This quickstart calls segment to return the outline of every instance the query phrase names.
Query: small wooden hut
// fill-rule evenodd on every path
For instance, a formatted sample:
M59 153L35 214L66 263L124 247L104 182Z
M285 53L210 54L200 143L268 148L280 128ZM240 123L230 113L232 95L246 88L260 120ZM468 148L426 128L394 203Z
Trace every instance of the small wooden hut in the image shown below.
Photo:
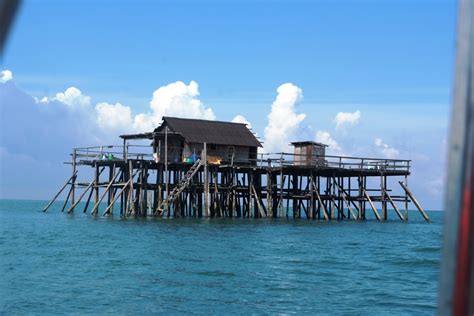
M325 149L328 145L312 141L304 141L300 142L293 142L290 144L294 146L294 165L299 166L324 166L326 161L325 160Z

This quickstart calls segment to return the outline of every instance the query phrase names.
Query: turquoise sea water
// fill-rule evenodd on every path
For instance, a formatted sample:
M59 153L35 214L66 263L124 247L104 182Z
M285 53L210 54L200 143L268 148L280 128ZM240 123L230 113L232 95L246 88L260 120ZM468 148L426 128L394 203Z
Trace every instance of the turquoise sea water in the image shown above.
M390 314L435 314L436 310L443 212L429 212L434 223L426 224L418 213L412 211L409 224L394 219L383 224L372 220L365 222L331 222L300 220L198 219L144 219L96 218L77 213L71 216L59 212L60 204L56 205L47 213L40 213L45 201L22 201L2 200L0 206L0 314L21 313L95 313L150 314L154 313L241 314L343 314L347 315Z

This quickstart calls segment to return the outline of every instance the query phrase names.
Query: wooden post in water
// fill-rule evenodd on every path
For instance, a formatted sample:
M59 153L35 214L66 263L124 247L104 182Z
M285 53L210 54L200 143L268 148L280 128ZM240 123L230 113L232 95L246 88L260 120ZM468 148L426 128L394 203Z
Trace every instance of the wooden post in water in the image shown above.
M406 191L404 191L405 193L405 220L408 221L408 195ZM405 175L405 180L404 182L407 187L408 187L408 181L407 183L408 177L409 176Z
M268 169L266 174L267 180L267 205L268 215L269 217L273 217L273 194L272 185L273 187L272 180L272 176L271 163L269 159L268 162Z
M98 204L99 198L99 187L100 175L98 163L96 161L95 166L95 193L94 200L95 204Z
M77 176L73 176L78 173L76 173L76 149L73 149L72 160L72 172L73 178L72 176L71 191L71 205L72 207L75 203L75 184ZM72 211L74 208L73 206Z
M203 174L204 180L204 217L209 217L210 215L209 194L209 177L207 153L207 143L205 142L203 146L203 154L202 154L204 161L204 176Z
M399 181L400 184L405 191L407 195L408 195L412 202L416 207L422 215L427 222L430 222L429 216L427 214L415 197L405 184L401 181Z
M169 183L168 164L168 126L166 126L165 129L165 154L164 152L165 158L165 163L164 161L165 167L164 165L165 170L165 174L164 175L165 179L165 183L166 199L169 194L170 194L169 189ZM166 206L165 213L166 211L169 216L170 211L169 208L169 203L166 203Z
M250 170L248 173L248 186L249 190L248 195L248 217L250 218L252 217L253 207L253 196L252 192L253 184L253 178L252 173Z
M382 219L386 221L388 219L387 210L387 204L385 196L386 188L386 179L383 173L384 172L381 172L380 181L380 189L381 197L382 215Z
M70 177L57 193L54 197L48 204L46 207L44 207L42 211L45 212L49 209L49 208L59 196L67 186L67 185L71 184L72 179L76 176L77 172Z
M284 185L283 166L283 154L281 154L280 159L280 195L279 206L280 218L282 218L284 217L283 204L283 195Z

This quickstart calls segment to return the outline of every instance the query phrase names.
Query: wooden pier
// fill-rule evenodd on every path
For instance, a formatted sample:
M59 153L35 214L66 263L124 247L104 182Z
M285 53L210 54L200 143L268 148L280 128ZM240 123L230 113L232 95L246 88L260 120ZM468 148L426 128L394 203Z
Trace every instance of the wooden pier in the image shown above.
M122 135L123 146L102 146L73 149L71 156L72 175L43 211L47 211L51 204L63 193L67 196L61 210L70 213L79 211L93 215L120 216L190 217L285 218L289 217L316 220L365 220L370 217L382 222L394 217L404 222L408 220L409 203L413 204L427 222L429 217L408 187L407 179L410 174L410 160L349 157L325 155L319 156L312 155L310 160L306 160L308 154L284 153L249 155L247 159L235 159L234 149L225 159L217 159L209 154L210 144L204 142L198 156L195 152L192 160L183 157L182 145L174 148L168 138L174 134L167 130L135 135ZM93 174L90 179L79 181L81 174L79 168L92 168ZM135 145L130 142L144 139L153 141L152 145ZM179 161L170 161L171 152L181 149ZM401 194L394 194L388 180L392 180ZM367 216L367 212L373 213L373 217Z

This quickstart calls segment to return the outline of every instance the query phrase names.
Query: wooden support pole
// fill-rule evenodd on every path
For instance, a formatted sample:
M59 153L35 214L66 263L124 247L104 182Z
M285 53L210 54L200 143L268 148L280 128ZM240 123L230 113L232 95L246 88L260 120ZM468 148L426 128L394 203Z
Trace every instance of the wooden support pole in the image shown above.
M370 197L365 189L365 187L363 190L364 194L372 209L378 221L381 221L381 218Z
M248 176L248 190L249 188L248 197L248 217L250 218L252 217L253 207L253 198L252 194L253 182L253 177L251 171L249 171Z
M101 202L104 198L112 186L115 180L120 173L117 173L113 178L111 182L110 182L106 188L105 192L102 195L98 201L94 206L94 207L90 213L94 215L97 214L98 208Z
M256 191L254 186L252 184L252 190L254 194L256 201L258 209L259 212L261 217L265 217L265 213L264 213L262 204L261 203L258 195Z
M284 202L283 197L284 185L285 179L283 175L283 170L281 166L280 173L280 195L279 206L280 218L283 218L284 216L283 204Z
M311 169L310 176L310 196L310 200L309 215L309 219L313 219L314 215L314 193L312 189L313 187L314 189L314 183L313 172Z
M166 197L170 194L169 187L169 183L168 164L168 126L166 126L165 129L165 163L164 161L165 167L164 165L165 171L165 175L164 173L165 179L165 185ZM169 216L169 206L167 202L166 205L166 210L165 210L168 214Z
M94 185L95 181L96 180L92 180L84 190L82 193L79 197L77 201L73 204L71 206L67 211L67 213L71 213L73 212L75 207L79 204L83 197L92 186ZM100 170L99 174L102 173L105 168L104 167Z
M404 191L405 193L405 220L408 221L408 204L409 200L408 199L408 195L406 191ZM408 177L409 176L405 175L405 182L404 180L405 186L409 187L408 186Z
M362 200L363 196L363 187L362 178L360 175L357 179L358 183L358 198L359 200L358 219L361 220L363 219L363 212L362 214L363 202Z
M71 186L68 193L67 197L62 207L61 211L62 213L65 209L67 205L67 204L72 192L72 184Z
M327 210L324 203L323 202L319 193L319 190L315 187L314 182L312 183L313 187L312 188L314 193L315 193L319 203L323 211L323 214L324 218L326 221L330 219L330 218L328 214Z
M97 204L99 200L99 182L100 176L98 163L96 161L95 166L95 191L94 200L95 204Z
M204 143L203 152L202 157L203 155L204 163L204 176L203 174L204 180L204 217L209 217L210 215L209 194L209 175L207 153L207 143Z
M84 208L83 213L86 213L91 199L94 192L94 190L95 189L91 188L89 195Z
M73 177L72 179L71 188L71 205L74 205L75 203L75 181L77 177ZM76 149L73 149L72 160L72 166L73 172L72 170L72 175L76 174Z
M63 191L67 186L69 184L71 184L71 180L77 175L77 169L76 171L66 182L56 194L53 198L48 204L48 205L43 208L42 212L46 212L49 208L56 200Z
M115 201L117 200L119 196L123 195L126 189L133 183L133 179L135 175L135 173L123 186L121 190L115 195L114 199L109 205L104 212L103 215L111 214L111 210Z
M335 182L337 185L339 193L339 195L345 203L348 208L348 210L351 215L354 219L355 220L357 220L357 217L354 212L353 212L349 201L347 200L345 191L344 190L340 185Z
M400 220L404 221L405 220L399 209L391 197L388 192L385 191L385 195L390 203L391 203L392 207L393 207L397 214L400 219Z
M380 178L380 186L381 198L382 214L382 218L383 220L387 220L388 219L387 208L387 203L385 198L386 186L386 178L383 174L383 172L382 171Z
M430 218L429 217L425 211L421 206L412 193L405 184L401 181L399 181L400 184L405 191L407 195L408 195L412 202L417 208L427 222L430 222Z
M267 180L267 203L268 215L269 217L273 217L273 193L272 186L273 188L272 178L272 174L270 160L268 162L268 170L266 174Z

